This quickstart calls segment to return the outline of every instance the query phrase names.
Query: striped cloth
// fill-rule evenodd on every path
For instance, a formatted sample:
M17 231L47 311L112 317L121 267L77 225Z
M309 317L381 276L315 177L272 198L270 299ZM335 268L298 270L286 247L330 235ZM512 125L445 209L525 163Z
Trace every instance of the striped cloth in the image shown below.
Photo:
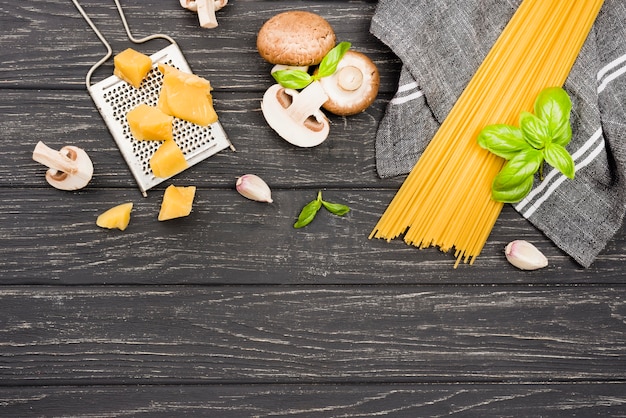
M537 180L531 193L513 207L583 267L589 267L622 225L626 208L626 2L622 0L605 0L599 15L564 86L572 99L573 107L571 118L573 137L568 149L576 164L575 180L570 180L547 165L544 181ZM522 0L380 0L369 30L389 47L403 62L397 92L390 102L378 129L376 141L376 163L379 176L385 178L405 174L409 172L514 13Z

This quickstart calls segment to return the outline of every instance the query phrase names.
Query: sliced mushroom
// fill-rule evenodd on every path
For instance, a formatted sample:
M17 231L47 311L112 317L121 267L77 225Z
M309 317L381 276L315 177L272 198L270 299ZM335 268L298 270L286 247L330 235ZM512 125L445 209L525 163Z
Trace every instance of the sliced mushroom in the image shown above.
M277 64L272 67L270 74L272 74L278 71L287 70L300 70L298 71L308 72L309 68L309 66L294 66L281 64Z
M321 105L328 100L328 96L323 90L319 81L315 81L301 91L285 88L278 84L271 86L266 92L261 103L262 112L268 124L284 139L294 145L301 147L314 147L323 142L328 136L330 127L328 120L320 109Z
M46 179L49 184L54 187L63 190L76 190L85 187L91 179L93 174L93 164L86 152L78 147L72 146L66 146L57 151L49 147L40 141L36 146L33 152L33 159L49 168L46 173Z
M320 79L322 86L329 97L328 101L324 103L323 108L334 114L344 116L360 113L370 106L377 96L380 82L380 77L376 66L365 54L354 51L347 51L339 63L334 74Z
M204 28L214 28L218 26L218 24L215 12L225 7L229 0L179 0L182 7L198 13L200 26Z

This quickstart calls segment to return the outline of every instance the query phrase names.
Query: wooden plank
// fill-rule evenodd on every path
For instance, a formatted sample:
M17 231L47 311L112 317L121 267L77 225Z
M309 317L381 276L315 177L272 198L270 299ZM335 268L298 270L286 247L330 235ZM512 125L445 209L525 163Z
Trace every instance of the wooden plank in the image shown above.
M176 38L195 73L212 80L217 111L238 152L221 152L142 197L83 84L86 72L105 50L69 1L59 0L33 3L0 1L1 95L3 152L0 158L0 412L4 416L61 415L173 415L248 416L293 415L310 416L451 415L540 416L544 415L625 416L626 287L623 278L626 231L622 229L590 269L583 270L507 206L476 265L453 269L453 258L434 249L418 250L400 242L368 241L367 236L403 179L380 180L375 173L374 136L395 87L401 62L367 30L378 1L234 0L218 16L221 25L215 30L199 29L195 15L169 0L122 1L134 34L166 33ZM345 118L331 116L331 137L316 149L298 149L281 140L264 122L259 105L263 91L272 83L268 64L256 53L256 33L265 20L282 11L298 8L322 14L334 26L339 38L373 58L382 74L381 92L375 104L363 114ZM44 168L30 158L39 139L54 147L74 143L88 150L97 170L90 187L72 194L53 190L43 179ZM199 187L193 212L188 218L167 222L156 221L163 188L170 183ZM520 238L534 242L550 258L550 267L536 272L519 272L505 261L502 250L508 241ZM117 52L129 46L112 2L81 1ZM321 189L327 199L348 204L353 210L343 219L324 212L303 231L291 228L299 211ZM246 200L234 191L235 177L250 172L260 175L272 185L275 201L271 206ZM125 200L135 203L131 224L125 232L103 230L94 225L97 214ZM96 73L95 80L108 76L112 70L110 62ZM139 49L150 53L166 44L158 41Z
M528 416L552 416L623 417L626 412L626 388L622 382L588 384L488 384L376 385L372 384L356 385L217 385L65 387L0 388L0 411L5 416L132 416L169 417L178 415L231 417L294 416L318 417L341 416L410 416L417 417L453 415L513 417Z
M271 66L260 57L256 49L256 34L265 21L279 12L295 9L312 11L326 17L335 30L338 40L351 42L354 49L368 54L381 69L383 90L392 91L396 86L399 61L384 45L369 33L369 26L377 1L360 1L342 2L281 0L281 2L233 1L218 13L219 28L208 30L199 27L197 16L181 7L177 1L148 0L138 3L121 1L131 29L136 38L156 33L166 33L177 41L194 72L210 79L216 90L262 91L272 83L269 74ZM83 89L87 70L103 57L106 50L70 1L64 0L52 0L35 4L2 1L1 16L3 30L0 34L0 47L3 51L3 65L0 69L1 86L8 87L53 89L66 88ZM130 46L149 54L167 46L167 41L155 41L142 45L134 45L128 41L113 2L104 3L91 0L82 0L81 4L117 53ZM108 62L93 77L97 81L111 74L113 62Z
M343 218L324 211L307 227L297 230L292 227L301 208L316 196L317 189L274 189L274 204L265 204L245 199L236 192L234 186L229 189L198 189L190 217L164 222L156 221L163 192L154 192L143 199L135 189L87 190L70 194L47 187L38 190L11 188L4 190L0 206L0 227L3 244L0 248L0 266L3 284L97 284L101 283L136 284L330 284L484 284L491 283L580 284L585 283L622 284L626 242L623 230L590 269L581 269L509 207L505 209L482 254L473 266L463 264L454 270L454 257L435 248L419 250L398 240L388 243L383 240L369 240L368 235L394 191L324 188L323 195L327 200L348 204L353 210ZM506 262L503 252L506 243L517 238L534 242L550 259L548 268L532 272L518 270ZM112 206L127 201L134 203L130 226L124 231L101 229L95 225L96 216Z
M495 282L570 283L591 282L622 283L626 237L622 229L589 270L582 270L508 207L501 216L476 267L471 269L451 270L451 257L434 250L418 251L397 241L387 244L366 238L403 179L380 180L374 170L374 131L385 106L379 101L365 113L344 120L334 119L332 135L327 142L314 149L296 149L273 134L264 122L254 94L239 94L217 99L223 123L238 148L237 152L224 151L195 166L155 189L146 200L139 197L139 192L115 144L87 95L79 92L43 92L34 97L31 92L11 91L0 97L0 102L8 111L0 122L0 131L13 140L5 141L5 152L0 155L0 187L7 188L0 201L3 214L0 220L6 244L1 251L5 261L3 280L20 283L24 280L90 282L128 264L128 275L119 280L206 282L202 268L208 262L224 268L211 275L216 281L233 280L240 282L309 282L312 270L317 280L357 282L431 282L436 278L445 282L480 283L486 277ZM39 139L56 148L73 143L87 149L95 165L95 176L87 189L76 193L59 192L46 184L44 177L45 168L31 159L32 150ZM318 189L338 189L330 197L348 204L355 210L344 220L332 219L321 235L338 238L331 244L326 240L300 240L303 234L290 228L301 207L313 197ZM193 227L176 229L175 234L154 222L163 188L169 183L197 185L200 189L196 209L201 215L177 224ZM512 239L526 239L539 245L553 263L548 270L532 273L514 271L503 261L502 249ZM106 235L93 224L96 215L109 206L128 200L136 202L135 215L149 220L132 226L123 236ZM249 172L260 175L271 185L277 196L276 203L268 207L243 200L233 190L236 177ZM160 266L162 242L167 242L171 256L157 279L143 276L147 265ZM35 242L64 243L56 253L64 263L32 249ZM113 243L120 238L132 245L148 262L138 265L131 261L128 254ZM236 259L242 251L253 255L233 279L225 262ZM269 235L285 242L285 246L266 248L263 240ZM190 266L184 278L177 279L175 266L182 262ZM98 250L84 254L84 241ZM255 218L252 227L241 220ZM248 244L249 233L259 237ZM298 264L295 276L291 260ZM186 240L185 234L190 234L194 240ZM319 264L317 257L329 261Z
M626 365L626 287L582 286L565 287L463 286L446 288L423 286L273 287L193 286L171 287L52 287L36 288L3 286L0 290L2 345L0 357L0 380L5 386L38 385L206 384L341 383L361 384L420 383L570 383L623 382Z
M378 178L375 168L375 138L377 126L385 110L386 100L384 95L364 113L348 117L330 116L332 128L328 139L316 148L298 148L281 139L266 123L260 109L261 93L214 93L215 105L222 124L238 152L225 150L177 176L177 180L207 187L230 187L236 177L249 172L260 175L280 187L310 187L339 185L399 187L401 178L382 181ZM41 187L46 185L43 175L45 168L32 160L32 151L39 140L56 149L71 144L85 149L94 163L94 180L89 184L91 188L137 187L110 133L88 94L81 91L64 91L6 90L0 97L0 106L4 113L0 121L0 131L6 140L0 158L0 186L16 186Z

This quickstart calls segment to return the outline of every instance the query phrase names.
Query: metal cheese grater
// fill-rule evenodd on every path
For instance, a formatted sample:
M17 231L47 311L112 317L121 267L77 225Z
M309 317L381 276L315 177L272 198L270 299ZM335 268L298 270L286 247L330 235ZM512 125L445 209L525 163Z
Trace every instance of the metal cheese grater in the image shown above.
M127 112L142 103L156 106L161 88L163 75L157 68L158 63L164 63L175 67L184 72L192 72L176 42L169 36L162 34L156 34L137 40L131 33L119 0L114 0L129 40L137 45L159 37L168 41L172 44L149 56L154 64L138 90L114 75L92 85L91 80L92 73L112 56L112 49L110 45L85 12L77 0L72 0L78 10L107 49L107 54L99 61L91 67L86 76L87 89L119 148L133 175L143 196L147 196L147 190L168 179L155 177L150 168L149 163L151 157L161 143L160 141L138 141L131 134L126 118ZM234 149L219 121L204 127L174 117L173 133L175 142L182 150L189 167L227 148Z

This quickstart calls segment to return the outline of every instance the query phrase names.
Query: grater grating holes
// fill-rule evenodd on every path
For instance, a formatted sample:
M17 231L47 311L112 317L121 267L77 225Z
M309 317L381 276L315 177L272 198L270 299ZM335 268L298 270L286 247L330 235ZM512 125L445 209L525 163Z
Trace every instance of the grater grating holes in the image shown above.
M93 85L88 85L88 89L94 101L138 184L142 194L146 196L146 191L165 180L154 176L148 162L163 141L138 141L131 134L126 117L127 113L141 103L156 107L161 90L163 75L158 69L157 63L164 63L185 72L191 72L178 46L173 44L150 56L154 64L138 90L113 75ZM220 151L229 147L234 151L234 148L230 142L219 121L207 127L199 126L174 117L173 126L174 139L191 167L195 164Z
M132 153L141 166L141 170L144 176L155 178L148 162L163 141L138 141L132 136L126 118L126 114L135 107L142 103L157 107L158 99L162 87L163 75L155 64L141 84L139 90L126 83L118 83L104 94L105 102L110 106L114 119L122 126L124 139L132 145ZM175 140L185 156L192 154L201 150L214 139L211 126L207 127L202 127L174 117L173 131ZM170 60L164 63L179 68Z

